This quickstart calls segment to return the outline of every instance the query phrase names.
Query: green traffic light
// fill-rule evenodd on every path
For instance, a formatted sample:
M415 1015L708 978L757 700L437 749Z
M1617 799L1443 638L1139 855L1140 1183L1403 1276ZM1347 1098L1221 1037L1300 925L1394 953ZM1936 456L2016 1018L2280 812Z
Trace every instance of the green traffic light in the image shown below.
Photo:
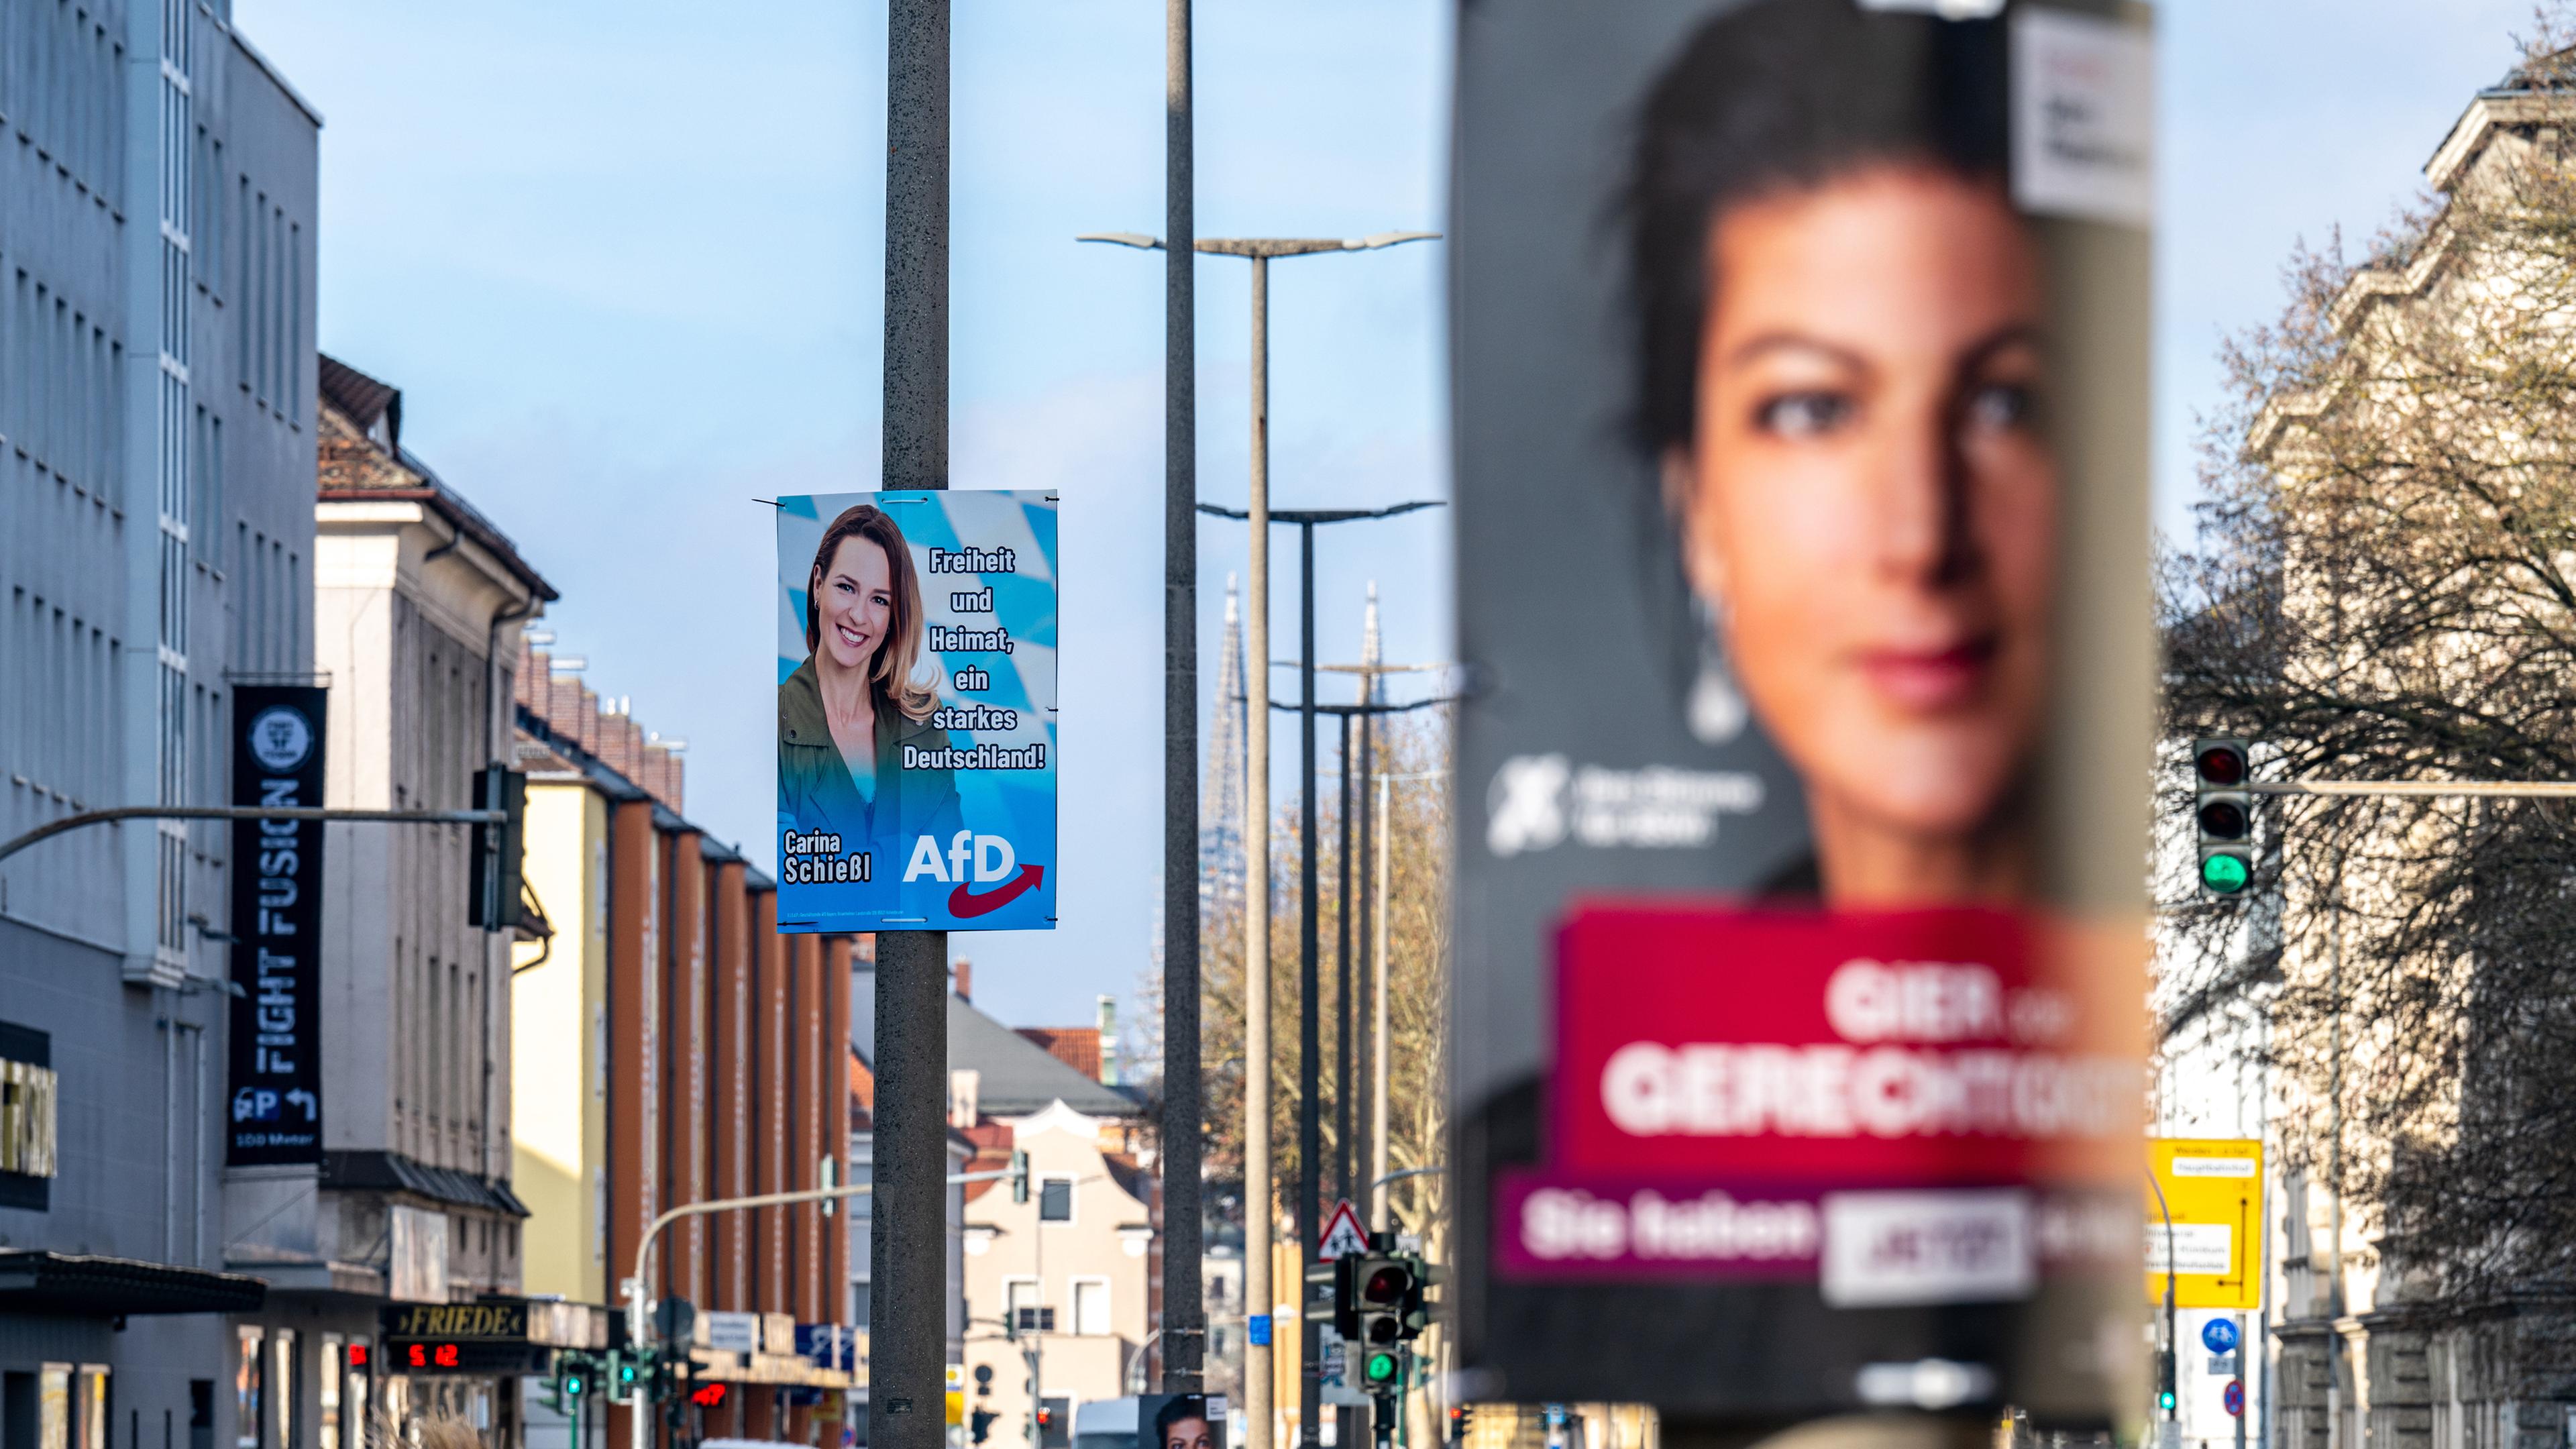
M566 1391L575 1396L580 1396L586 1392L585 1380L579 1375L566 1376L564 1383Z
M2204 885L2211 890L2223 894L2234 894L2245 888L2249 879L2249 872L2245 861L2238 856L2221 854L2208 856L2202 863L2202 874Z
M2176 1396L2172 1391L2161 1391L2159 1395L2159 1409L2170 1411L2176 1406Z
M1364 1367L1367 1380L1372 1383L1384 1383L1393 1380L1396 1374L1396 1358L1391 1352L1376 1352L1367 1356Z

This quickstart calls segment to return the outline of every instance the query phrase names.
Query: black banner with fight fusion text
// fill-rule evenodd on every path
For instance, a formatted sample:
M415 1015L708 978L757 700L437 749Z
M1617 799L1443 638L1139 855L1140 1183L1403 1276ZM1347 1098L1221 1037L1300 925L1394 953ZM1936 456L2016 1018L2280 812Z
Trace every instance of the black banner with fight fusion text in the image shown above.
M321 922L322 824L314 821L246 819L235 822L232 849L232 1007L226 1163L233 1166L319 1162L322 1149L318 952ZM235 688L234 805L317 808L324 803L324 688L242 685Z

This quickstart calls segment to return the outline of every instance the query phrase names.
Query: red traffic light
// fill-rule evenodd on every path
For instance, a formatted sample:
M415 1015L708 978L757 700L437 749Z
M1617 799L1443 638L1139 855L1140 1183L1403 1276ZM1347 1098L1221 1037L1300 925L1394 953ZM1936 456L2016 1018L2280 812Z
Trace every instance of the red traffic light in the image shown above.
M1411 1274L1401 1266L1393 1264L1382 1264L1370 1271L1363 1284L1360 1295L1363 1302L1376 1305L1393 1305L1401 1302L1409 1290L1412 1282Z
M2203 743L2195 756L2195 766L2200 780L2209 786L2232 787L2242 785L2248 777L2247 759L2244 748L2240 744L2221 742Z

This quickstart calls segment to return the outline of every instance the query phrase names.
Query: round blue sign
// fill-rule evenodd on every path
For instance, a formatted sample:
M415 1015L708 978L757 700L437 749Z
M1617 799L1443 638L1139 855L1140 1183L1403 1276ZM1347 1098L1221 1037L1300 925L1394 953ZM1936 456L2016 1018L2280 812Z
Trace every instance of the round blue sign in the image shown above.
M2241 1416L2244 1409L2244 1385L2242 1380L2230 1380L2223 1390L2222 1401L2225 1412L2232 1416Z
M2201 1336L2206 1347L2214 1354L2225 1354L2234 1351L2239 1341L2239 1331L2233 1320L2228 1318L2213 1318L2204 1325Z

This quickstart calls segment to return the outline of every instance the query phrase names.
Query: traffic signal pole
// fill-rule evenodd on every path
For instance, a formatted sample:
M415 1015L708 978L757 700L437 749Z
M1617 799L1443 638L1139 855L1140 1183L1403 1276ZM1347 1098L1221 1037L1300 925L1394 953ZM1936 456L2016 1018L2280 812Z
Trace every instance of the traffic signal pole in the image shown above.
M639 1239L631 1276L624 1281L629 1341L648 1357L654 1346L654 1324L647 1297L651 1252L662 1231L678 1221L695 1216L811 1202L829 1202L859 1196L880 1196L873 1182L706 1201L673 1207L654 1218ZM1015 1180L1015 1191L1024 1195L1028 1169L1026 1154L1015 1154L1011 1169L943 1175L934 1181L941 1187L1007 1179ZM650 1449L651 1432L640 1379L637 1398L630 1416L633 1449ZM944 1441L944 1413L938 1416L940 1440ZM871 1367L882 1360L872 1343ZM945 1350L944 1321L938 1341ZM940 1388L944 1405L944 1370Z
M508 813L500 809L439 810L383 810L346 808L242 806L185 807L153 805L113 807L81 812L54 820L0 843L0 861L52 837L86 826L138 819L253 820L429 824L507 825Z

